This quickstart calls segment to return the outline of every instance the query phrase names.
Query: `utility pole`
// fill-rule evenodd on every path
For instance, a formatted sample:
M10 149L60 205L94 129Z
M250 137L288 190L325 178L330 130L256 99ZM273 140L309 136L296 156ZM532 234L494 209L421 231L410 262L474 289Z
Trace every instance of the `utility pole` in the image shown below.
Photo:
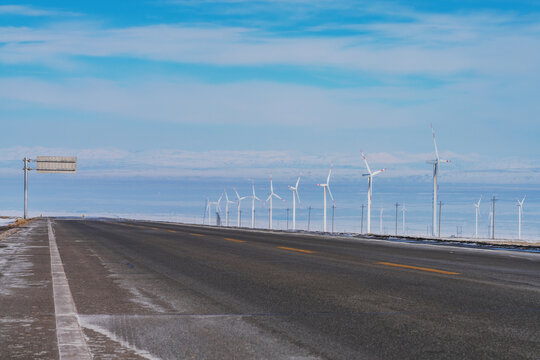
M398 208L400 204L397 201L395 204L396 209L395 212L395 234L397 237L398 231Z
M334 233L334 226L335 210L335 206L336 208L335 204L333 204L332 209L332 233Z
M439 201L439 211L438 228L438 236L440 239L441 235L441 219L442 205L442 201Z
M364 220L364 209L365 205L363 203L361 206L362 210L361 217L361 232L359 233L363 234Z
M309 206L308 211L308 219L307 230L309 233L310 229L310 223L311 211L312 207L310 206Z
M29 170L28 165L29 159L25 157L23 160L24 164L24 169L23 167L24 173L24 219L28 219L28 172Z
M493 196L492 201L492 232L491 230L492 239L495 239L495 204L496 200L497 200L495 196Z

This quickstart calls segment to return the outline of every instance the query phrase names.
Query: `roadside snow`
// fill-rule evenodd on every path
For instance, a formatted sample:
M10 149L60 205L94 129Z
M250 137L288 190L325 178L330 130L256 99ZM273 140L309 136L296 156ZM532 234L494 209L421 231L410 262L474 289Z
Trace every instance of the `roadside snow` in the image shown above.
M9 225L10 224L15 222L16 220L16 218L0 218L0 227Z

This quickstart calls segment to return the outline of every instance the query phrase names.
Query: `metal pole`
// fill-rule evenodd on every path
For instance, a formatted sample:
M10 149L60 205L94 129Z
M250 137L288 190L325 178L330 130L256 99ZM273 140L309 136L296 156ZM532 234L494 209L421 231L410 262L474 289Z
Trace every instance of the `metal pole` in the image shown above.
M311 224L311 205L308 209L308 230L309 232L309 227Z
M28 219L28 163L29 159L25 157L23 160L24 164L24 214L24 219Z
M334 221L335 209L335 205L333 205L332 208L332 233L334 233Z
M362 207L361 223L361 232L359 233L363 234L364 218L364 204L362 204L361 209Z
M396 209L395 216L395 234L397 237L398 231L398 208L399 204L397 201L395 204Z
M441 217L442 205L442 201L439 201L439 211L438 228L438 236L440 239L441 235Z
M492 235L492 239L495 239L495 204L496 200L495 196L493 196L492 201L493 202L492 207Z

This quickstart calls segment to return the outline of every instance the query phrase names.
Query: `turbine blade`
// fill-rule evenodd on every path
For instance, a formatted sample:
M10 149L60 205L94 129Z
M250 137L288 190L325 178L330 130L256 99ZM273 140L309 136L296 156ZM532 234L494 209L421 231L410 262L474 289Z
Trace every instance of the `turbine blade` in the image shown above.
M235 192L238 199L240 199L240 197L236 189L237 188L233 188L233 189Z
M334 204L335 202L333 197L329 186L327 186L328 191L331 199Z
M329 173L328 175L326 184L329 184L331 174L332 170L333 163L330 168Z
M368 173L371 174L371 171L365 155L363 151L361 149L361 153L367 169Z
M371 175L374 176L383 172L387 169L386 168L382 168L384 169L381 169L372 173Z
M438 162L439 160L439 155L437 146L435 136L435 132L433 127L431 123L431 127L433 139L435 150L436 158Z
M301 177L299 176L296 183L295 187L297 190L299 182Z

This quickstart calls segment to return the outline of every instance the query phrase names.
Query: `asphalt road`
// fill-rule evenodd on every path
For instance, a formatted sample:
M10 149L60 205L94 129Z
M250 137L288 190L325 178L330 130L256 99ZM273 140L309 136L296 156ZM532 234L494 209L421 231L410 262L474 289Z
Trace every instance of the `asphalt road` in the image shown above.
M142 222L79 220L53 220L52 226L79 321L93 358L235 359L540 359L540 254L439 245L414 244L381 240L352 239ZM45 236L47 220L37 220L23 237L33 243ZM49 310L43 312L44 327L50 326L51 304L43 295ZM54 295L45 284L39 291ZM50 355L57 352L51 344ZM48 272L44 264L39 271Z

